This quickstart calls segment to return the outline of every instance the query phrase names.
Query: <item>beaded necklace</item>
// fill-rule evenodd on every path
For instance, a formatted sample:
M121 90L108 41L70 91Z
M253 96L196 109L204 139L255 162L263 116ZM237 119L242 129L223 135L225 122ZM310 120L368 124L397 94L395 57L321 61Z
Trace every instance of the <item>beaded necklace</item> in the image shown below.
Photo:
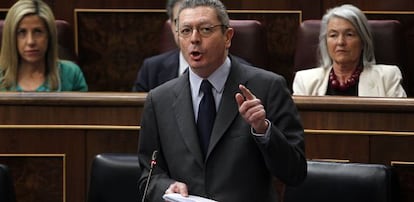
M334 72L333 67L331 70L329 74L329 83L332 88L337 90L344 91L351 87L355 85L359 79L359 77L362 71L362 67L357 67L349 78L342 84L338 81L336 74Z

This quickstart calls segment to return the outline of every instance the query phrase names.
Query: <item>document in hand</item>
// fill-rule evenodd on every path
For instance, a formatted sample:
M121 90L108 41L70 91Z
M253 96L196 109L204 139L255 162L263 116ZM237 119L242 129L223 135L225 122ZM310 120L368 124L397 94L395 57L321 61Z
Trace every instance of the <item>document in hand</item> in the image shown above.
M185 197L177 193L172 193L174 194L164 194L163 197L166 201L173 202L217 202L217 201L206 198L205 198L198 196L190 195L187 197Z

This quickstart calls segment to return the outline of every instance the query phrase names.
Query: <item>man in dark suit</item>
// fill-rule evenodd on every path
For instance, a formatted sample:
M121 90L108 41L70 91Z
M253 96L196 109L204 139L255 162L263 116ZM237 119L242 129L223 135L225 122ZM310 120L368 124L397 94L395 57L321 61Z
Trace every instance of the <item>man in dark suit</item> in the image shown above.
M168 81L177 77L184 72L179 72L180 68L180 64L185 64L182 66L186 66L184 61L180 61L180 53L179 49L175 49L170 51L145 59L142 66L141 66L136 79L133 86L133 91L140 92L147 92L156 87Z
M156 87L162 84L183 74L187 68L188 64L185 60L180 51L179 46L175 23L177 19L177 15L178 11L180 5L183 0L168 0L166 8L170 21L171 30L174 36L175 43L177 44L177 48L161 54L147 58L143 62L142 66L141 66L133 85L132 91L141 92L147 92ZM250 63L241 58L237 57L241 62L246 64L250 64Z
M173 32L175 43L177 44L177 48L173 50L145 59L138 73L132 89L134 91L143 92L147 92L152 89L162 84L167 81L177 77L183 73L187 69L188 65L184 58L180 55L180 51L178 47L178 38L176 30L176 26L177 15L179 7L183 0L168 0L166 6L167 14L169 17L172 34Z
M138 155L142 173L139 183L142 192L147 182L153 151L158 151L157 162L150 179L146 198L150 201L161 201L164 194L178 193L183 196L198 195L220 201L274 202L278 200L278 194L273 186L272 178L276 177L287 185L297 185L305 179L307 170L304 146L304 132L297 109L291 97L285 80L280 75L244 64L228 54L234 32L229 26L229 19L224 5L218 0L186 0L179 11L178 26L178 33L181 50L190 68L181 76L163 84L148 93L143 113L139 140ZM211 114L213 118L212 132L208 132L200 126ZM205 114L205 103L210 103L207 108L213 109ZM206 91L203 87L206 83L211 89ZM207 96L212 98L211 102L206 101Z

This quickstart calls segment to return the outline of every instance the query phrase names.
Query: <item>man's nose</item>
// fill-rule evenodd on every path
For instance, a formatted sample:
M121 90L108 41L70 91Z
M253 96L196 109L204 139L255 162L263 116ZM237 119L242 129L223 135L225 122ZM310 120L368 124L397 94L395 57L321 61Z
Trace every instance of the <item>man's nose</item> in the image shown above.
M195 27L192 31L191 35L190 36L191 41L192 43L196 43L200 42L201 36L201 35L198 29L196 28Z

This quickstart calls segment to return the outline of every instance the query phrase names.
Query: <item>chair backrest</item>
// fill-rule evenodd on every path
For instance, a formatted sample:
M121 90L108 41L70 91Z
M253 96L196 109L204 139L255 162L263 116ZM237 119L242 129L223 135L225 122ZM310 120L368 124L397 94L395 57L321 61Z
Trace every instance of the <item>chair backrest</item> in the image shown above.
M402 53L402 27L399 21L395 20L367 20L372 33L375 52L376 62L379 64L390 64L399 65L403 64ZM318 49L320 26L321 20L305 20L300 24L297 35L297 40L294 63L294 72L318 66Z
M287 186L284 195L284 202L333 202L349 202L351 201L356 202L360 201L391 202L395 196L393 189L394 187L391 167L378 164L346 163L326 162L308 161L308 173L307 177L303 183L296 187Z
M0 201L3 202L15 202L16 200L14 186L10 171L8 167L9 166L3 165L5 164L0 164Z
M79 60L74 47L75 45L74 37L74 33L72 27L67 21L61 20L56 20L56 21L58 41L59 50L58 48L59 56L60 58L76 62Z
M74 35L73 30L71 26L67 21L61 20L56 20L57 33L58 39L58 53L60 58L63 59L69 60L75 62L77 62L78 58L74 47ZM1 48L3 28L4 24L4 20L0 20L0 48Z
M259 21L255 20L230 20L230 25L235 31L229 51L230 53L242 58L248 62L255 66L262 67L267 67L269 60L269 55L267 47L266 38L266 33L262 25ZM170 26L170 22L171 21L167 20L164 25L160 38L159 50L161 53L177 48L174 39Z
M138 158L137 154L115 153L105 153L96 155L93 161L91 169L88 196L88 202L117 202L121 201L126 202L141 201L141 197L138 190L138 181L141 174L141 170L138 162Z

